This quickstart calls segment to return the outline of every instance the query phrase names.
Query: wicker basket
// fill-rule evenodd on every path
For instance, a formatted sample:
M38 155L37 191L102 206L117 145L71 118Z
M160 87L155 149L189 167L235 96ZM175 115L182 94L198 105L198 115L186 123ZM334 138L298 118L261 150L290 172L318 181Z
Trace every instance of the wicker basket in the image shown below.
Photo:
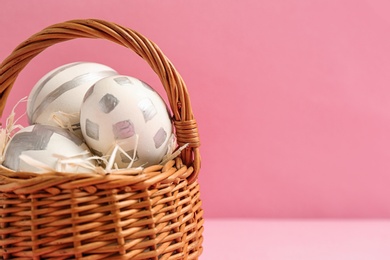
M5 102L18 75L31 59L53 44L77 38L99 38L106 39L124 46L132 50L146 61L159 77L166 91L173 114L174 128L179 145L190 144L187 148L176 158L163 165L153 165L134 174L135 171L105 175L90 173L15 173L5 169L0 169L0 251L1 259L167 259L197 259L202 252L203 212L201 205L199 185L197 179L200 166L199 143L198 131L192 112L188 93L181 77L171 63L155 44L137 32L114 23L93 19L86 20L73 20L49 26L19 45L0 65L0 111L4 110Z

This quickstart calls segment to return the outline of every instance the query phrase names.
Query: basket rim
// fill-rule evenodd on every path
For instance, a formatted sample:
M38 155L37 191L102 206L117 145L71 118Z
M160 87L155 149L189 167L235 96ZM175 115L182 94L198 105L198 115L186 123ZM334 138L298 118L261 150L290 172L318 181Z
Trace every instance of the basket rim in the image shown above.
M155 165L142 169L128 169L117 172L104 174L99 174L91 172L80 173L58 172L35 173L27 172L16 172L8 169L0 165L0 192L4 193L26 194L30 194L45 190L51 193L58 193L57 188L70 190L73 189L86 189L88 192L97 190L94 188L115 189L120 189L122 188L134 190L144 190L154 186L159 186L165 184L171 184L187 178L193 173L193 167L188 167L182 164L180 157L174 160L170 160L164 165Z

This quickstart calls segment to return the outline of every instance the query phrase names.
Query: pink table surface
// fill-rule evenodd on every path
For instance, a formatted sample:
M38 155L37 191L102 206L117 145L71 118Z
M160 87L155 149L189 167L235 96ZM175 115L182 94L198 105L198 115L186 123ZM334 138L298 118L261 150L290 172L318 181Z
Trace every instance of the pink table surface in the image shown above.
M302 220L222 219L206 219L204 234L204 250L200 260L310 260L390 260L390 220Z

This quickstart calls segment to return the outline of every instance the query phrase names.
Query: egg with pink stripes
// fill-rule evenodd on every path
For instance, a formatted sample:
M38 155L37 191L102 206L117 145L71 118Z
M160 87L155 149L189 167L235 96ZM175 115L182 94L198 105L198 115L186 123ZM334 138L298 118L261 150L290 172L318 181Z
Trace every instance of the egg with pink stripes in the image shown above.
M105 77L118 74L115 70L103 64L92 62L73 62L56 68L44 75L33 87L29 95L27 105L27 114L30 124L40 124L56 126L60 125L64 127L71 128L77 131L80 127L79 114L83 98L87 90L97 81Z
M170 138L172 135L172 124L169 111L164 101L159 94L146 83L136 78L122 75L115 75L100 80L89 89L86 94L81 108L80 118L81 132L87 144L90 148L92 152L100 156L105 156L115 158L115 162L119 168L123 168L143 166L158 164L167 153L171 143Z

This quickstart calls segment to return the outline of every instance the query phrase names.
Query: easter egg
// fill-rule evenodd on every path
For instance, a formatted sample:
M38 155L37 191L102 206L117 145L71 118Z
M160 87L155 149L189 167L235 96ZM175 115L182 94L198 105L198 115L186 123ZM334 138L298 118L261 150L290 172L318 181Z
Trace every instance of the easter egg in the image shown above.
M78 136L67 130L57 127L37 124L25 127L14 134L8 143L5 148L3 166L15 171L35 172L39 173L47 171L36 165L43 165L60 172L91 172L90 168L81 166L78 163L89 158L91 154L87 146ZM64 163L66 160L72 163Z
M80 119L81 131L85 140L91 151L99 156L115 156L115 162L119 168L127 168L131 166L135 167L158 164L167 152L170 144L169 140L172 135L172 124L167 106L164 101L154 89L144 82L136 78L122 75L115 75L100 80L89 89L85 95L80 114ZM117 145L120 148L117 153L113 155L112 152Z
M105 77L117 74L115 70L105 65L92 62L74 62L59 67L51 71L41 78L34 86L29 95L27 105L27 115L30 124L41 124L66 127L74 129L79 129L79 112L85 92L98 80Z

